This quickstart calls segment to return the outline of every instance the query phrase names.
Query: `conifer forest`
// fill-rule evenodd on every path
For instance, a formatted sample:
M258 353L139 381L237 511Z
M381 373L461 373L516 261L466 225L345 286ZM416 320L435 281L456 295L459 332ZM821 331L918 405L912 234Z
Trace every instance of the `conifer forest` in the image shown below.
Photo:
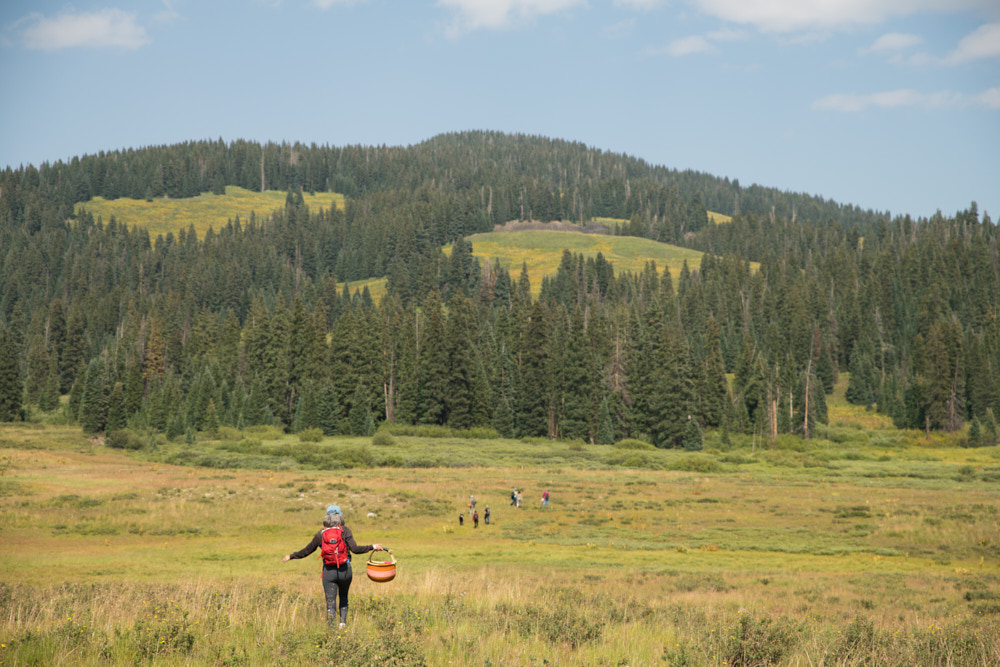
M291 432L320 428L325 434L372 434L381 422L493 430L504 437L581 439L601 444L634 437L664 448L681 447L693 428L809 438L814 425L826 421L826 400L840 372L849 372L848 400L888 415L899 428L952 431L965 427L983 444L994 443L1000 410L1000 256L996 224L973 203L964 211L915 219L690 171L680 171L563 140L486 132L445 134L409 147L195 142L104 153L0 172L0 421L24 420L34 411L59 411L90 434L149 428L173 438L200 431L270 423ZM480 260L466 237L514 220L587 224L600 218L618 220L609 233L650 239L705 252L699 268L648 265L639 273L618 272L607 259L564 252L557 274L541 279L521 267ZM186 198L207 192L224 193L226 186L287 192L284 205L197 235L194 228L155 237L129 220L101 219L76 206L93 198ZM343 193L345 207L306 208L302 193ZM346 288L347 281L386 277L385 298ZM708 211L732 216L730 223L710 223Z

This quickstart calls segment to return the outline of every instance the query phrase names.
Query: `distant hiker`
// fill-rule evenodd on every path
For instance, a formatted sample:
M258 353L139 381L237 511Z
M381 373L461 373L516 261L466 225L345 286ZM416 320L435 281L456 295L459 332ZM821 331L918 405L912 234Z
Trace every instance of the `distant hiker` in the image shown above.
M474 528L478 528L479 520L479 515L478 511L474 511L472 516L474 524Z
M459 525L462 526L464 525L464 516L461 512L459 515Z
M484 514L484 521L485 525L490 525L491 511L489 506L488 505L485 507Z
M522 503L522 495L523 495L521 491L518 491L516 495L515 504L516 508L520 508Z
M516 505L517 493L517 489L518 488L514 487L511 492L510 498L511 502L510 501L511 506L515 506Z
M474 510L475 510L476 506L476 500L474 496L475 495L470 495L469 502L469 507Z
M549 503L549 493L547 489L543 492L542 496L541 503L543 507L548 507Z
M342 513L338 506L330 505L323 521L324 529L317 532L306 547L283 557L282 562L307 557L321 546L322 580L326 602L328 624L332 626L336 619L339 609L339 627L344 628L346 624L349 603L348 596L353 577L350 561L350 553L359 554L383 549L382 544L356 545L351 529L345 526ZM339 591L339 608L336 602Z

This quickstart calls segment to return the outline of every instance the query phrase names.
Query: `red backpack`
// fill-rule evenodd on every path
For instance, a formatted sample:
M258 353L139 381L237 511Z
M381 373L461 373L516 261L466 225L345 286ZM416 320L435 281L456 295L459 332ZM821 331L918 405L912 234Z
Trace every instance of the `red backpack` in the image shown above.
M348 548L343 538L343 527L332 527L324 530L322 534L322 543L321 556L325 565L339 567L348 561Z

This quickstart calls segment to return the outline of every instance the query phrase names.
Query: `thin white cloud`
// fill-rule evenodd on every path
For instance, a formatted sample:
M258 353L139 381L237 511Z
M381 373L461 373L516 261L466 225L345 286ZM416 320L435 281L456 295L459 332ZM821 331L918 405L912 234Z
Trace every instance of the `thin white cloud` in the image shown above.
M457 14L446 30L449 35L455 37L480 29L495 30L503 30L522 23L529 22L539 17L564 11L585 3L586 0L438 0L437 5L452 10Z
M169 23L181 18L181 16L175 9L172 2L168 0L162 0L164 7L164 9L154 15L154 20L159 23Z
M647 56L654 56L667 55L675 57L680 57L699 54L715 53L719 51L716 42L731 42L746 39L747 35L743 31L726 28L703 35L693 35L675 40L665 46L648 48L642 53Z
M748 37L747 33L741 30L737 30L729 28L724 28L719 30L707 33L706 37L712 41L721 42L728 42L744 40Z
M365 2L368 0L312 0L314 6L322 10L327 10L335 6L349 6Z
M629 36L633 31L635 27L635 19L628 19L612 25L602 28L602 36L607 39L620 39Z
M69 48L108 48L137 49L151 42L144 28L138 24L135 15L115 8L110 8L91 12L64 12L50 18L40 14L31 14L18 22L17 27L20 32L19 40L26 48L35 50L56 51Z
M996 109L1000 110L1000 87L995 87L985 91L977 96L976 95L976 100L980 105L990 109Z
M863 25L875 25L891 17L907 16L920 12L936 12L953 13L964 10L995 11L995 0L691 0L703 12L731 22L754 26L765 32L788 32L845 29Z
M951 65L960 64L981 59L1000 57L1000 23L991 23L981 26L970 34L961 39L956 49L945 58L944 63Z
M652 11L665 6L667 0L614 0L613 4L617 7L621 7L638 11Z
M716 47L705 37L699 35L695 35L676 40L670 43L665 49L665 53L677 57L703 53L711 53L716 51Z
M815 110L845 112L849 113L863 111L871 108L888 109L904 107L912 107L933 109L976 106L992 109L1000 109L1000 88L993 88L981 93L971 95L949 91L943 91L932 93L923 93L909 89L904 89L866 94L849 93L828 95L815 101L811 106Z
M864 53L881 53L902 51L916 46L922 43L923 39L918 35L898 33L888 33L879 37L869 48L861 50Z

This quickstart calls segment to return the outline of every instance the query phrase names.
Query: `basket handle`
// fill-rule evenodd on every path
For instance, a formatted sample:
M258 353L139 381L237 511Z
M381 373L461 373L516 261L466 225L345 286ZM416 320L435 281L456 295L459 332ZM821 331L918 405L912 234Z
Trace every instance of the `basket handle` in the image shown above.
M387 548L383 548L382 550L390 555L391 561L388 563L394 565L396 564L396 560L391 550ZM368 563L373 563L372 559L377 552L376 550L372 550L368 559ZM385 563L385 561L380 561L380 563Z

